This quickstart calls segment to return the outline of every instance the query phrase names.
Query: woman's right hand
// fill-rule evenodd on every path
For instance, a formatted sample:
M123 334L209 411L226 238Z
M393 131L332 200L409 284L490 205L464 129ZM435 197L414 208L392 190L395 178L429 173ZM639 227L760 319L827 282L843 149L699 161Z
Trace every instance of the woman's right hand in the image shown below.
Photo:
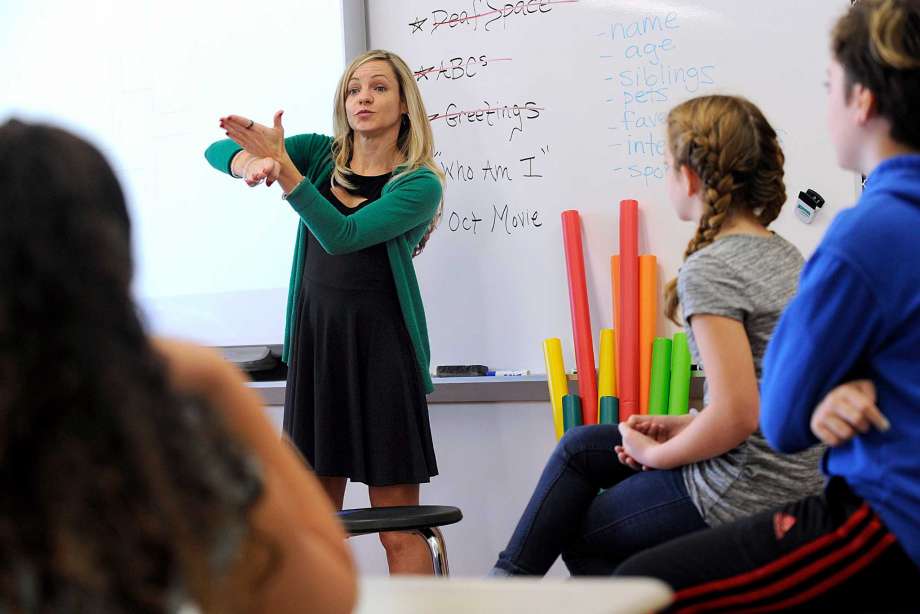
M250 155L257 158L272 158L280 162L284 161L287 156L284 139L284 130L281 119L284 111L280 110L274 114L272 127L254 122L254 120L237 115L230 115L220 118L220 126L228 137L237 143Z

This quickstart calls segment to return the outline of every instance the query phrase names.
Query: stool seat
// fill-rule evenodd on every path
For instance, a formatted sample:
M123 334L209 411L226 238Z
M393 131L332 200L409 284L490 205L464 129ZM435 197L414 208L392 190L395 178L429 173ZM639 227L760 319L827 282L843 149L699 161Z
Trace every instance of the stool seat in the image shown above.
M427 543L432 560L433 569L435 576L449 576L449 569L444 539L438 527L459 522L463 518L459 508L451 506L427 505L399 506L345 509L337 513L348 536L353 536L392 531L403 531L417 534Z
M428 505L418 506L400 506L350 509L341 511L338 515L344 526L346 532L352 536L389 531L410 531L453 524L459 522L462 518L462 513L459 508L451 506Z

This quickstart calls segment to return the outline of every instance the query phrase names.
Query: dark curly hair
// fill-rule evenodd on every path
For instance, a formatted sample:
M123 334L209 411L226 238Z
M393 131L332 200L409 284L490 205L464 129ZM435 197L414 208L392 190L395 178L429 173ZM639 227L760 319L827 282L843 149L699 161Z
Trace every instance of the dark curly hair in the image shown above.
M248 456L228 437L219 419L200 402L178 396L168 385L165 364L151 346L130 295L132 267L129 220L121 187L103 156L92 145L58 128L10 121L0 127L0 493L0 612L168 612L190 599L205 611L240 611L245 608L229 576L248 540L247 512L260 494L261 483Z

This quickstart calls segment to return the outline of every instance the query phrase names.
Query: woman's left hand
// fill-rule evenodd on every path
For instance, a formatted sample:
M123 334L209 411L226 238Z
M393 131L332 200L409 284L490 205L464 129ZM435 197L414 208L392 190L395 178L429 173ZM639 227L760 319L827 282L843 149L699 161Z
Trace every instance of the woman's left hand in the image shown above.
M623 446L620 445L613 447L620 463L628 466L636 471L640 471L649 470L650 468L642 465L633 458L627 454Z
M626 422L621 422L618 427L622 438L622 446L618 446L616 450L621 461L637 470L640 466L643 470L655 469L654 456L654 450L661 444L653 438L631 427Z
M220 119L220 125L228 137L237 143L249 154L256 158L271 158L280 163L284 162L287 156L284 140L284 131L281 120L283 111L279 110L274 115L272 128L255 122L251 119L236 115L225 116Z
M281 168L280 163L271 158L260 158L250 157L243 168L241 175L245 183L250 187L255 187L265 181L267 186L271 186L277 180L280 175Z

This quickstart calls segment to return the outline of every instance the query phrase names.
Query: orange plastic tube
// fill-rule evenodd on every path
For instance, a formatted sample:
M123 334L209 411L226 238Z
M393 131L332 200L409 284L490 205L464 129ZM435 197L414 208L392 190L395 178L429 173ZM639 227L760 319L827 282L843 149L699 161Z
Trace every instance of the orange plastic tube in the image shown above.
M588 301L579 212L575 210L567 210L562 213L562 224L574 341L575 345L579 392L582 399L584 425L596 424L598 411L597 378L589 305Z

